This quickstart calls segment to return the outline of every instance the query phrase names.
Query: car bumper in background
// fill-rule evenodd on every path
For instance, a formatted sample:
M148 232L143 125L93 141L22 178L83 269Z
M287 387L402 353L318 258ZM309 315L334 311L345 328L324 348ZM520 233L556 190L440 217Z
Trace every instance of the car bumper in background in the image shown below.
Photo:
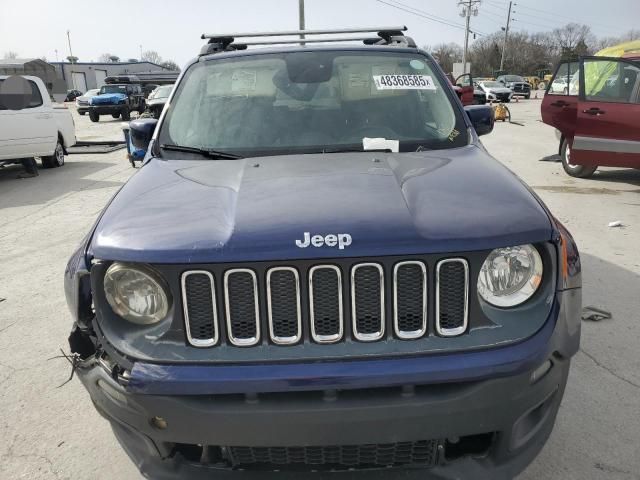
M91 105L88 109L88 111L93 111L100 115L104 114L108 114L119 113L121 112L123 108L126 108L126 104L118 104L116 105Z

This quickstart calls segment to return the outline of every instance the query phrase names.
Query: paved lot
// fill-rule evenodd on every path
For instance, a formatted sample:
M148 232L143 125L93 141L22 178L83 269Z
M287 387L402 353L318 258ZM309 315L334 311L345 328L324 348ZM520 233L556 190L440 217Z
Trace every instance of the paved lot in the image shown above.
M104 155L70 155L64 168L42 171L38 179L16 180L20 167L0 169L0 300L0 348L0 479L139 479L137 471L118 447L107 424L95 411L77 379L59 388L71 372L64 359L52 359L65 344L71 321L63 298L62 277L66 261L111 196L134 172L120 151ZM614 319L597 323L583 323L582 351L575 357L567 390L556 428L542 454L519 480L636 480L640 479L640 346L640 171L604 169L591 180L572 179L564 174L559 163L538 161L558 151L553 131L539 121L539 101L533 100L511 105L513 119L525 125L498 124L493 134L483 138L488 150L531 185L574 234L583 254L585 280L584 303L611 310ZM91 124L87 116L75 118L80 140L120 139L119 120ZM608 222L620 220L625 228L607 228Z

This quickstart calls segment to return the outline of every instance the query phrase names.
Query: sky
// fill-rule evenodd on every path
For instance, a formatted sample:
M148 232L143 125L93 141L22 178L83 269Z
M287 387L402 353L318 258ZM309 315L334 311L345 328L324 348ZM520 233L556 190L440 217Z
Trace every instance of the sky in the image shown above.
M0 0L0 58L8 51L16 52L20 58L45 57L50 61L63 60L69 53L66 31L70 31L72 52L81 61L94 61L103 53L115 54L122 59L139 58L141 49L157 51L163 59L173 60L182 66L197 54L204 41L199 38L202 32L213 33L296 29L298 25L298 0L81 0ZM464 28L457 0L305 0L307 29L408 25L410 34L419 46L450 42L464 43ZM572 21L589 25L597 36L616 36L637 27L640 16L640 0L517 0L511 28L515 30L548 31ZM478 8L479 14L471 19L471 29L480 35L495 32L505 25L509 1L503 0L482 0Z

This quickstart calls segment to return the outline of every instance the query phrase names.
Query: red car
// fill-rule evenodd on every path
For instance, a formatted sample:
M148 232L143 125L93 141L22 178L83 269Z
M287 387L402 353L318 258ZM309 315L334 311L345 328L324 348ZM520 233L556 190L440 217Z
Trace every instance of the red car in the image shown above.
M617 58L603 57L584 57L578 61L561 63L548 87L541 108L543 122L558 129L560 140L559 150L565 172L574 177L585 178L591 176L599 166L640 168L640 56L636 53ZM567 86L561 89L553 89L554 82Z
M452 85L454 90L460 99L463 105L465 106L474 104L474 94L473 79L471 74L467 73L459 76L455 81L451 73L446 75Z

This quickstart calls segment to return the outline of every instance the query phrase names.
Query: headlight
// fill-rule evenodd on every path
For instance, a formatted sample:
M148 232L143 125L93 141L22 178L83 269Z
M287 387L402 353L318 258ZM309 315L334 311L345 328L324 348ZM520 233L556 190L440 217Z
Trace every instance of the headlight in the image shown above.
M524 245L515 247L501 248L492 251L483 264L478 279L477 287L479 295L489 304L499 307L513 307L521 304L528 300L536 291L541 284L543 269L542 260L536 248L531 245Z
M107 270L104 280L104 287L106 298L115 313L131 322L142 325L148 325L156 323L165 318L168 312L170 304L170 296L161 278L148 268L141 266L133 266L114 262Z

